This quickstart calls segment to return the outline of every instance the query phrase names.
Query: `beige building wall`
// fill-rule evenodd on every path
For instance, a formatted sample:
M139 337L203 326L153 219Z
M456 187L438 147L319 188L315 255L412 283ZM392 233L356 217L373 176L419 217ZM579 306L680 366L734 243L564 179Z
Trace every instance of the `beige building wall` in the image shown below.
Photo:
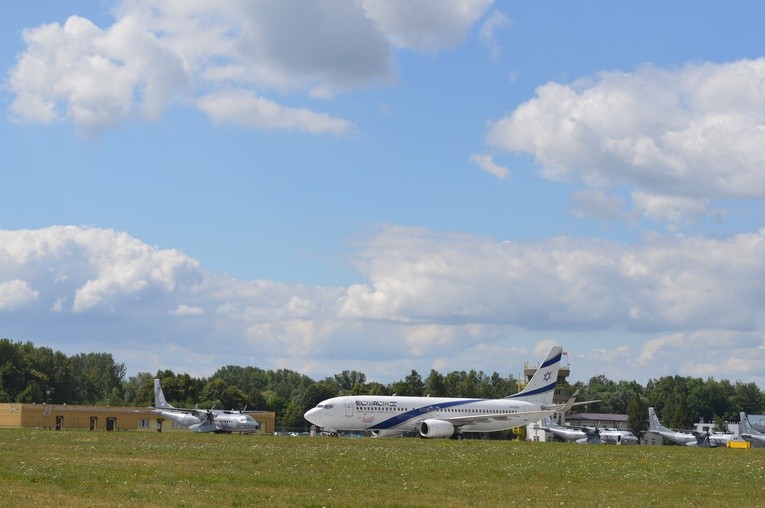
M157 414L146 408L98 406L84 406L78 405L2 403L0 407L0 427L66 430L76 429L81 430L136 431L166 431L187 430L186 428L173 425L173 422L159 418ZM247 412L262 425L260 433L274 433L275 416L274 412Z

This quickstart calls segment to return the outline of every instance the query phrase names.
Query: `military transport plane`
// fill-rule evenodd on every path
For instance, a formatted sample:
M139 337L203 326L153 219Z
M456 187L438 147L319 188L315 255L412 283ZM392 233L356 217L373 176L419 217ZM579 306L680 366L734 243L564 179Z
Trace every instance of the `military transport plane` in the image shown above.
M588 426L587 439L583 442L590 443L613 444L638 444L640 441L635 434L627 430L612 429L604 428L600 429L596 427L592 429L592 433L590 433L590 429ZM577 443L582 443L582 441L577 441Z
M747 441L754 441L762 443L765 443L765 433L760 432L753 428L745 412L740 412L740 421L739 432L741 437Z
M187 409L174 407L167 402L161 387L159 379L154 379L154 388L155 400L154 411L164 417L196 432L205 433L205 432L226 433L238 432L243 433L251 433L259 429L261 425L250 416L238 411Z
M629 445L638 444L639 440L632 432L628 431L608 428L588 427L565 427L554 423L550 417L546 417L540 423L539 428L547 431L563 439L568 442L575 442L579 444L620 444Z
M408 432L414 432L425 438L461 438L464 432L490 432L506 430L538 421L542 418L560 411L565 411L575 404L576 392L566 404L552 404L563 348L557 346L552 348L525 388L520 392L502 399L486 399L394 396L343 396L324 400L303 415L309 422L329 432L371 430L374 436L400 436Z
M659 420L653 407L648 407L649 419L649 427L648 432L652 432L658 434L667 439L681 445L695 445L697 441L696 437L692 433L686 432L674 431L662 425Z
M728 433L716 432L688 431L690 432L674 431L661 425L653 407L649 407L649 427L648 432L653 432L678 444L690 446L707 447L715 447L724 446L737 436Z

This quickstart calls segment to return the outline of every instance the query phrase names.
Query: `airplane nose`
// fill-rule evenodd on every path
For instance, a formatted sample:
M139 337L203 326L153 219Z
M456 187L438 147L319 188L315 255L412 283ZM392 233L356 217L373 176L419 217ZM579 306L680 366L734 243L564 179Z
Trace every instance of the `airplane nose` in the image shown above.
M321 410L318 408L313 408L308 411L304 414L304 418L313 424L318 425L319 425L319 414Z

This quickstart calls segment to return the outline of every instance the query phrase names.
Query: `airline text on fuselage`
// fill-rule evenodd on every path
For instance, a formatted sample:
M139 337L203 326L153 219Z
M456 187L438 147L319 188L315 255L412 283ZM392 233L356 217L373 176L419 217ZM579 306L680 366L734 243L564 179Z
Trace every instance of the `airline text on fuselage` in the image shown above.
M361 401L357 400L355 405L359 408L366 407L397 407L397 401Z

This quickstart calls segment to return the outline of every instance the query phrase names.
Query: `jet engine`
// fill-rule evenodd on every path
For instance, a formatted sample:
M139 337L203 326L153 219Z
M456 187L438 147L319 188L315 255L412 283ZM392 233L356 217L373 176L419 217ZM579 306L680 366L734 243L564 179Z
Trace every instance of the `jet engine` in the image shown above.
M372 437L401 437L406 432L402 430L391 429L393 430L371 430Z
M456 432L455 427L447 421L435 419L428 419L419 423L419 430L420 436L424 438L448 438L453 436Z

